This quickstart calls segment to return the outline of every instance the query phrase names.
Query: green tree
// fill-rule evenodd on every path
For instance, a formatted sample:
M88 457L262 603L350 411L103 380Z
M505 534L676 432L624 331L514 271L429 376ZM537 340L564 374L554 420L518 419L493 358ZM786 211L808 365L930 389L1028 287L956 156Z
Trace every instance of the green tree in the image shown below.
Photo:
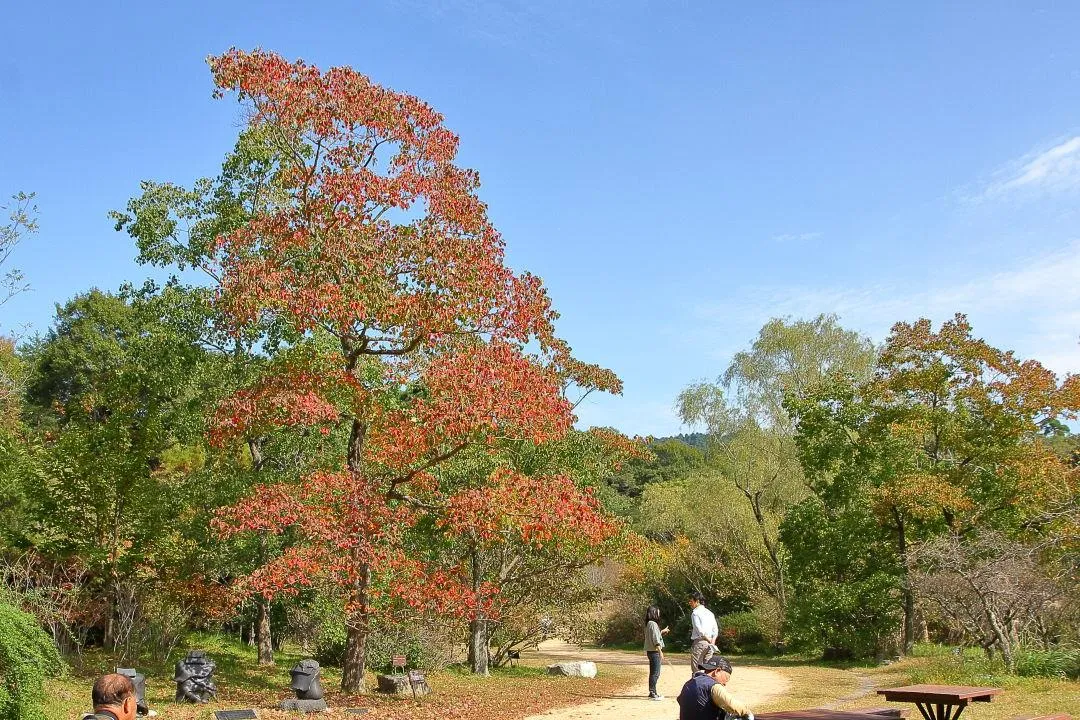
M108 642L120 646L118 607L123 593L140 567L152 566L171 525L182 515L186 501L166 463L166 454L201 438L207 401L218 381L213 357L198 341L205 321L204 296L190 294L174 284L161 288L148 284L140 288L127 286L114 296L94 289L59 308L53 329L29 345L28 358L33 369L27 392L30 415L42 440L40 474L26 479L25 491L30 519L22 530L21 544L54 558L78 557L86 563L111 608L105 621Z
M963 535L985 527L1016 534L1058 494L1063 466L1042 441L1040 430L1047 418L1074 416L1078 403L1075 377L1062 382L1035 361L1023 362L975 337L966 319L960 314L934 332L929 321L896 324L880 356L873 378L861 384L839 382L802 398L790 396L788 406L797 422L799 457L810 488L829 511L863 503L872 508L881 528L889 534L892 557L900 568L904 651L914 643L915 596L908 557L914 543L947 531Z
M750 507L759 542L742 544L763 547L770 570L756 581L755 593L769 597L782 610L786 604L785 551L778 537L778 525L787 509L807 496L794 438L794 425L784 404L786 396L803 397L837 373L867 378L874 361L875 351L868 338L842 328L834 316L820 315L812 320L771 319L761 330L750 349L736 354L718 382L691 385L680 394L677 402L681 418L689 424L706 428L709 436L709 458L716 468L733 482L736 493Z
M131 199L123 212L111 212L118 231L126 231L136 243L139 263L180 271L192 269L200 272L208 282L209 293L221 290L221 272L213 257L215 239L244 225L259 214L269 212L288 199L275 179L276 154L271 137L261 128L250 128L241 133L232 152L227 155L216 178L200 178L189 188L151 181L141 182L141 195ZM208 320L201 342L229 359L224 375L231 390L253 384L273 367L272 360L300 339L266 317L240 328L229 327L213 304L207 304ZM304 456L311 449L311 438L300 438L304 451L266 425L235 439L224 452L215 453L212 472L247 479L248 486L273 478L295 477L316 458ZM273 632L271 626L271 601L259 595L251 598L256 610L256 640L260 665L273 663ZM274 540L264 531L251 546L241 541L227 543L238 554L236 560L249 556L256 566L265 564L277 551Z
M638 499L647 486L656 483L671 482L685 478L705 465L704 453L699 449L677 439L654 439L647 443L648 455L632 458L605 478L605 486L624 498ZM619 506L623 510L622 514L631 514L630 508L626 504Z

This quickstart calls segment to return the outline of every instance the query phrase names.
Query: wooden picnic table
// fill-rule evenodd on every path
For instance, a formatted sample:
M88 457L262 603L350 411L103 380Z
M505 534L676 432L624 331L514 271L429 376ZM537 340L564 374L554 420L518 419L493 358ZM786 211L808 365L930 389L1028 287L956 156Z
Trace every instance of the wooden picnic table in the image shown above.
M972 702L990 702L994 696L1002 692L999 688L956 686L949 686L920 684L893 688L879 689L877 693L884 696L886 700L897 702L911 702L915 704L925 720L957 720L965 707Z

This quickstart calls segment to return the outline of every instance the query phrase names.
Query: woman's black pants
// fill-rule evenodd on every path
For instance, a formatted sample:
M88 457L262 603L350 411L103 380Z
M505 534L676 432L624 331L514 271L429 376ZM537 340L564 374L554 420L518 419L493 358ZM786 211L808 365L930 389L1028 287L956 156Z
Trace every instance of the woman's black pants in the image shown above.
M661 667L661 653L658 651L647 651L649 663L649 695L652 697L657 695L656 685L660 675Z

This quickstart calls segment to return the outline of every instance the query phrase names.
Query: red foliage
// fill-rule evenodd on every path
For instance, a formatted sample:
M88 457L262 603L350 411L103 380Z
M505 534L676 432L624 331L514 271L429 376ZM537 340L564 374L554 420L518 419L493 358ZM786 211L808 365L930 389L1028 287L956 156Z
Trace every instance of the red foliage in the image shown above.
M614 536L619 530L605 515L590 489L581 490L565 475L533 477L503 469L494 472L485 485L460 491L451 498L440 524L454 534L466 535L486 543L494 542L512 537L537 546L555 540L573 540L596 545Z
M347 421L352 425L343 471L319 473L297 483L265 486L241 503L220 513L214 522L223 534L296 528L303 541L244 580L245 591L269 596L324 579L348 589L355 629L384 592L404 601L470 614L490 600L490 588L466 588L461 570L428 568L404 555L401 537L423 514L438 510L444 502L430 470L468 445L497 437L543 441L559 437L572 425L572 407L562 394L567 385L618 392L621 383L610 371L578 361L554 332L555 313L539 277L514 273L504 262L504 242L487 217L476 172L454 165L458 140L432 108L417 98L380 87L350 68L319 69L265 52L231 51L209 60L219 96L233 90L248 107L251 126L261 130L275 151L275 203L245 225L218 238L215 257L222 281L217 302L238 329L269 316L299 336L319 330L341 343L334 368L316 373L279 366L255 386L239 392L220 407L214 427L219 443L254 430ZM607 531L595 518L596 502L563 478L536 480L499 476L477 496L456 501L477 503L477 518L452 510L451 526L486 528L507 521L536 541L573 526L599 537ZM346 668L346 687L355 687L359 677L356 667Z
M487 219L485 206L476 195L479 176L454 164L459 139L442 125L442 117L418 98L382 88L351 68L334 68L324 73L300 61L290 63L272 53L231 51L210 61L219 92L234 90L251 105L251 125L272 128L284 154L279 181L291 200L219 240L224 304L239 322L249 322L266 313L278 314L299 331L325 327L350 344L372 350L436 344L462 331L524 341L531 337L552 341L554 313L540 279L528 274L516 275L503 263L505 243Z
M220 447L231 441L274 428L323 425L337 422L340 418L340 411L320 393L328 385L325 378L317 377L308 370L284 366L279 373L266 375L258 384L239 390L219 404L210 424L209 438L212 445Z

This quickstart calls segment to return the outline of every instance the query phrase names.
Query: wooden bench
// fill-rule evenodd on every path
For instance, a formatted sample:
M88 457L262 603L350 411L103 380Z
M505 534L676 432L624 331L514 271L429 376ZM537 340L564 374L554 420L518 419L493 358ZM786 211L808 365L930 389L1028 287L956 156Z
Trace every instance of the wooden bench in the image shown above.
M910 714L910 710L906 708L894 707L879 707L873 708L862 709L864 708L851 709L850 712L854 712L862 714L870 714L892 719L906 718Z
M884 720L888 718L903 716L877 714L859 710L836 710L820 708L801 710L767 712L755 714L756 720ZM889 712L893 712L893 708L889 708Z

